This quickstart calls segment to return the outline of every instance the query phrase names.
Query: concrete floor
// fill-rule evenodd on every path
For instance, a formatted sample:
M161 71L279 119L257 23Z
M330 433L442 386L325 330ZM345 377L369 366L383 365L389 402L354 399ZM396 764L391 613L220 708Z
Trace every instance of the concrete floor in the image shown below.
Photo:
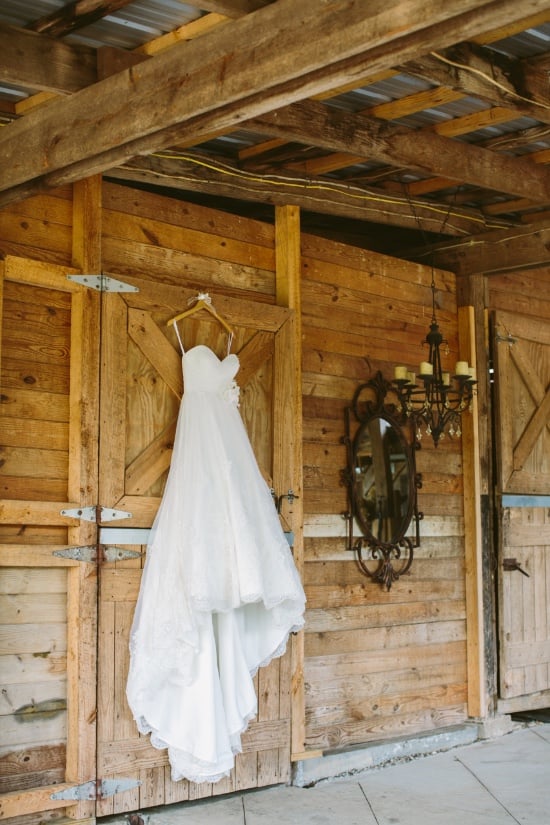
M420 757L357 773L346 779L325 780L309 788L283 786L140 812L144 825L518 825L550 825L550 723L533 723L496 738L454 748L445 752ZM108 819L108 824L129 823L128 815Z

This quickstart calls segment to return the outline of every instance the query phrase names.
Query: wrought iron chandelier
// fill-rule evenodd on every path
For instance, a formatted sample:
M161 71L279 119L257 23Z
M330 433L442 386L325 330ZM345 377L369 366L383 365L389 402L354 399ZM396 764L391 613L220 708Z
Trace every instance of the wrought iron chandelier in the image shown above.
M415 373L400 365L395 367L393 384L398 397L402 413L413 421L415 425L417 439L421 439L424 432L431 436L436 447L445 435L461 437L461 416L463 412L470 409L476 382L475 369L465 361L457 361L453 374L443 370L441 359L441 346L445 347L445 355L449 353L448 342L443 338L436 319L434 274L432 269L432 317L429 331L423 343L429 347L428 360L420 362L419 385Z

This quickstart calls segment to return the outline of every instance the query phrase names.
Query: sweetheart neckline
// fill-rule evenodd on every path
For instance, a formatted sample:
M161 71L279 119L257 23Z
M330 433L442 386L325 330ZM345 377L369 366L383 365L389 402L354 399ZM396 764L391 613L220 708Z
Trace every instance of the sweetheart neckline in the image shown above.
M190 353L197 349L204 349L211 353L216 359L219 363L223 363L228 358L232 356L238 359L237 353L229 353L222 358L219 357L211 348L204 344L197 344L182 353L182 359Z

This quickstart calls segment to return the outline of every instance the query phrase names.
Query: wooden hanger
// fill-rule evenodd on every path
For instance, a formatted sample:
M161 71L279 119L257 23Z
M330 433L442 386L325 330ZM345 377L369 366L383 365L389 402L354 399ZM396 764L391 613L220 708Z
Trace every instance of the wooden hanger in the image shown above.
M184 318L192 315L203 309L209 312L226 330L231 337L233 334L233 329L216 311L212 305L210 297L208 294L199 293L196 299L196 303L189 309L179 314L172 318L167 322L167 326L169 326Z

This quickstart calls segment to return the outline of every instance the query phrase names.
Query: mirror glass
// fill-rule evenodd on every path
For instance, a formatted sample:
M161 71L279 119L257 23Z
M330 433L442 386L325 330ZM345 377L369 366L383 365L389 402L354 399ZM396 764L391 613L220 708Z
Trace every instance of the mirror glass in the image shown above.
M359 428L354 439L353 458L353 493L356 517L366 535L372 537L376 542L394 544L405 532L411 518L413 503L411 493L412 488L407 444L400 429L395 428L385 417L375 415L364 422Z

